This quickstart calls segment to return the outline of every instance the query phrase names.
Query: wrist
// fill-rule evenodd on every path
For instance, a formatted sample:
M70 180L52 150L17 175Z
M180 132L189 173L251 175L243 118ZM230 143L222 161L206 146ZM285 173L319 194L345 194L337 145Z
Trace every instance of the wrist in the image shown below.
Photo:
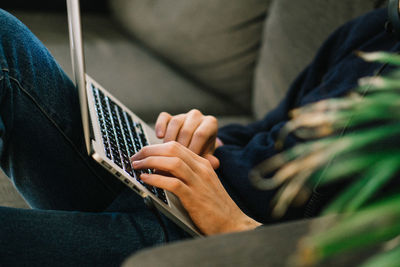
M231 221L231 224L224 229L225 234L226 233L233 232L239 232L253 230L262 225L262 224L258 222L244 214L243 214L239 220Z
M249 217L246 216L246 217L241 224L238 229L240 230L238 231L245 231L252 230L262 225L262 224Z

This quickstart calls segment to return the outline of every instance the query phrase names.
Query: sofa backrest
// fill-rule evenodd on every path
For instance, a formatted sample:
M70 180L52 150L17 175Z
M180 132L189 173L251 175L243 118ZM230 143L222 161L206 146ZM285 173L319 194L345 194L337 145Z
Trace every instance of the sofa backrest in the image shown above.
M117 20L134 36L176 68L183 74L200 84L204 90L209 90L230 102L239 110L249 113L251 112L251 93L255 64L259 51L263 26L270 0L173 0L169 1L161 0L109 0L110 5Z
M34 0L36 1L28 0L13 0L11 1L2 1L1 8L8 10L13 10L17 9L22 10L48 11L53 11L66 12L66 0ZM80 0L81 9L84 11L97 12L108 12L107 0Z
M385 1L375 0L274 0L270 8L269 16L264 25L263 42L260 55L256 69L253 96L253 112L257 118L261 118L270 110L275 107L282 98L291 83L299 73L312 59L317 49L333 30L347 21L380 6L385 5Z
M176 68L183 74L202 85L205 90L209 90L229 101L240 110L253 113L258 118L262 117L267 111L275 107L299 72L311 61L317 49L333 30L347 21L371 10L383 4L384 0L226 0L173 0L169 1L157 0L109 0L109 4L117 20L134 36Z

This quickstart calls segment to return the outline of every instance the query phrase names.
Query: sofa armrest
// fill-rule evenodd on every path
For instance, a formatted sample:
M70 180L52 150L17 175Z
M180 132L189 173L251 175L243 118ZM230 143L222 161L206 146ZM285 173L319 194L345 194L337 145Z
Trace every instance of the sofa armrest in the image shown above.
M288 260L295 250L300 238L308 232L308 230L313 223L324 223L325 219L311 219L292 222L257 228L256 230L234 234L217 236L186 241L141 251L127 259L123 266L125 267L138 266L160 266L167 267L172 266L176 267L197 266L286 266ZM328 262L323 263L323 267L336 266L354 266L361 262L366 256L370 255L370 250L357 253L353 253Z

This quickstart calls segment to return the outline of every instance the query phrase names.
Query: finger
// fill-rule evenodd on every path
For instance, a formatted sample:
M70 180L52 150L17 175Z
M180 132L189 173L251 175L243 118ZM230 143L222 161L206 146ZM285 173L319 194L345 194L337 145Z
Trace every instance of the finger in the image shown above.
M156 122L155 127L156 136L161 139L162 138L165 136L166 129L169 122L172 117L169 113L165 112L162 112L158 117Z
M197 155L188 149L175 141L166 143L147 146L142 148L138 153L131 157L131 161L137 161L152 156L178 157L184 161L190 169L191 168L195 173L198 169L198 165L205 162L205 159Z
M212 139L209 140L206 145L204 145L200 153L198 154L202 156L203 156L207 154L213 154L215 150L216 144L216 142L213 137Z
M132 165L134 169L154 169L159 170L170 173L170 174L188 184L190 183L190 178L194 176L193 172L187 165L184 161L177 157L153 156L151 156L144 159L137 161L132 161Z
M153 173L168 177L170 177L173 175L169 173L164 171L158 170L154 170Z
M197 154L199 154L204 151L205 148L211 144L214 145L213 143L216 136L218 126L215 118L211 116L206 116L203 120L201 124L199 125L194 133L189 146L188 147L190 150Z
M169 123L168 123L164 138L164 142L176 141L178 134L185 120L185 114L179 114L181 115L174 116L170 119Z
M187 115L181 129L180 130L178 134L177 141L187 148L189 145L193 135L199 125L201 124L203 116L201 112L197 110L191 110Z
M190 188L177 178L169 177L156 174L142 174L140 177L141 180L147 184L160 188L164 189L175 194L177 197L181 199L184 195L189 195L190 189Z
M213 168L215 170L219 168L220 164L220 163L219 159L214 156L210 154L206 154L205 156L204 154L204 158L208 160Z

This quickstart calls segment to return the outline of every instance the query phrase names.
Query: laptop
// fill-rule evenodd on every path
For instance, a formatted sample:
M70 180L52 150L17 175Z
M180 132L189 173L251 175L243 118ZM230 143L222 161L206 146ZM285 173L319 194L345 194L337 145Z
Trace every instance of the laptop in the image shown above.
M68 20L73 71L75 82L79 92L79 97L86 149L89 155L117 178L147 201L151 201L155 207L188 233L194 236L201 236L200 232L193 222L177 197L170 192L146 184L140 180L139 175L144 172L151 173L155 170L150 169L137 171L132 168L130 161L130 157L140 150L143 146L161 142L156 137L154 130L150 127L91 77L86 74L84 56L79 0L67 0Z

